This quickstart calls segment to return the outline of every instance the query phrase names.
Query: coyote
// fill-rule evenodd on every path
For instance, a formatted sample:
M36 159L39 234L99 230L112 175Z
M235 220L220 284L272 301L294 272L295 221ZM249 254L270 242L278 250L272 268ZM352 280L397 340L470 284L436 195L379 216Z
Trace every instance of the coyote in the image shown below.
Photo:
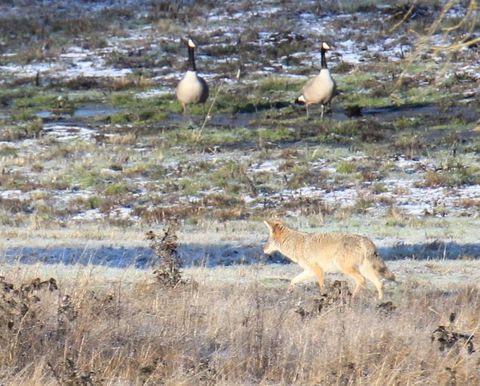
M278 251L303 268L304 272L293 278L290 283L289 291L297 284L306 281L313 276L317 278L320 289L324 289L324 272L331 272L340 271L354 279L356 284L352 296L354 297L365 284L365 278L369 279L376 287L379 299L383 299L383 285L382 278L395 281L395 276L387 267L377 252L376 248L372 241L366 237L354 234L336 233L325 233L309 234L296 231L289 228L280 221L264 221L269 230L269 238L264 248L264 253L269 254Z

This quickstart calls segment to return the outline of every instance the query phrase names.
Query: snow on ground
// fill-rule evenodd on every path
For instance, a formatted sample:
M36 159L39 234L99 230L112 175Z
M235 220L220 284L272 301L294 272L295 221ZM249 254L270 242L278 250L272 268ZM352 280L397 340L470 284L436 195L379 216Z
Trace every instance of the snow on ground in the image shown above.
M151 89L147 91L139 93L138 92L135 96L138 98L148 98L161 96L170 94L174 91L170 88L165 88L167 87L163 88L159 88Z
M89 55L88 59L85 58L83 53L79 54L72 53L71 56L62 57L57 61L49 63L33 63L25 65L21 65L11 64L0 66L0 72L9 73L17 78L34 77L38 73L42 76L48 75L52 78L65 79L71 79L79 77L88 77L107 78L123 77L132 73L131 69L117 69L106 65L103 59L94 54Z
M457 188L417 188L412 184L400 180L388 185L388 192L376 196L356 187L342 188L330 191L321 188L310 186L294 190L286 189L278 193L260 193L257 197L245 196L245 202L253 208L263 208L266 201L275 206L276 203L298 200L318 199L325 204L333 208L342 208L355 207L358 200L364 198L387 197L392 200L386 205L381 202L373 203L365 210L374 214L380 214L387 208L391 206L404 210L405 214L414 216L435 215L443 216L447 213L452 216L465 214L466 209L461 206L461 202L466 199L480 200L480 185L476 185ZM405 193L392 193L398 190ZM400 187L405 189L397 189Z
M461 201L467 199L480 200L480 184L455 188L421 188L416 184L425 174L417 169L420 160L408 160L401 157L392 161L399 175L381 181L386 191L375 195L365 186L345 186L333 190L314 185L293 189L283 189L276 193L259 192L258 196L245 195L243 199L248 208L261 208L267 203L274 207L283 201L305 199L317 199L329 206L337 208L354 207L359 199L364 198L373 200L366 212L374 214L383 213L389 205L402 209L406 214L414 216L436 215L441 216L446 213L457 216L463 215L468 209L462 207ZM15 53L4 53L1 57L0 75L11 75L17 78L34 77L37 73L53 78L72 79L78 77L114 78L127 76L133 72L130 68L117 68L108 61L110 54L127 55L130 48L161 50L162 43L177 44L179 39L173 36L157 36L151 26L142 26L126 32L125 36L108 38L106 48L88 49L73 45L56 57L23 65L15 64ZM403 43L397 35L387 36L383 41L372 44L359 44L349 28L335 29L337 57L331 57L333 62L340 60L355 64L380 56L392 61L398 61L403 54L408 55L414 48L414 42ZM85 126L60 123L44 124L42 138L0 143L0 149L15 148L24 156L31 155L44 148L45 139L53 139L66 143L74 141L93 141L96 130ZM202 33L206 41L216 42L204 45L202 49L230 46L241 34L243 27L237 23L244 21L245 12L216 11L208 16L207 25L192 26L192 33ZM350 15L328 15L321 17L309 12L298 14L298 22L293 26L297 33L314 39L331 38L332 24ZM133 208L116 206L106 213L96 209L83 210L71 217L74 222L95 221L106 218L137 221ZM226 75L217 72L215 65L229 63L237 63L239 59L234 55L224 58L217 58L202 54L200 45L198 58L202 73L208 80ZM80 197L86 199L94 194L88 191L72 191L48 191L47 203L66 206ZM292 68L282 64L286 57L281 57L253 73L290 77L300 77ZM165 202L197 204L206 195L223 192L218 189L199 191L196 195L184 195L176 193L176 201L166 194L160 192L156 193ZM153 71L153 80L160 85L163 81L180 79L183 72L180 65L174 68L160 64ZM277 160L263 160L253 164L249 170L252 174L265 173L277 173L281 162ZM1 190L0 199L33 200L39 191ZM458 63L452 71L460 70L478 78L479 56L471 63ZM320 62L320 52L297 52L293 56L306 65ZM253 46L273 46L272 31L258 31L258 37L251 42ZM150 90L136 94L137 98L150 98L173 92L171 88L156 86ZM282 11L280 7L270 6L263 9L252 9L252 15L270 18ZM328 174L336 173L335 167L326 160L319 160L310 166ZM435 36L431 38L439 46L451 42L443 36ZM169 173L178 166L178 161L162 163ZM457 17L460 12L457 6L448 12L448 17ZM139 182L125 177L125 182L140 186ZM220 156L205 154L205 160L212 160ZM177 59L180 63L185 60L183 51ZM385 204L381 197L390 199L392 204ZM429 167L428 162L422 160L423 165ZM362 13L355 17L366 17Z
M87 141L92 140L96 132L96 130L82 126L72 125L68 125L53 123L43 125L43 129L45 136L54 138L59 141L64 142L70 142L77 139Z
M283 188L273 192L260 190L255 197L246 193L242 198L248 208L257 209L268 207L274 208L285 202L314 199L315 201L333 209L353 208L362 200L366 202L365 211L373 215L381 215L390 207L395 207L412 216L443 216L447 215L459 216L471 214L471 209L464 205L464 201L480 202L480 185L474 185L455 187L423 187L419 184L424 178L426 171L434 167L429 159L408 159L398 156L390 160L392 173L386 178L380 181L382 188L380 192L375 192L371 183L356 184L350 183L337 184L333 189L331 178L336 175L337 162L347 161L358 163L366 158L359 156L345 156L334 162L322 158L309 162L309 170L329 176L325 180L295 189ZM18 157L30 157L50 146L51 139L64 143L95 141L96 129L80 125L57 123L46 123L43 128L43 134L40 138L0 143L0 149L15 149L18 153ZM202 198L214 194L223 194L223 190L219 188L198 191L196 194L177 192L155 192L151 199L175 205L193 204L201 202ZM83 210L72 218L76 221L91 221L103 218L112 218L138 220L132 215L133 209L115 206L107 213L101 213L97 210ZM288 179L290 174L279 171L285 159L264 159L251 162L248 173L252 175L270 174L274 176L284 175ZM61 190L49 192L47 201L67 207L78 199L78 194L83 192ZM7 199L31 200L36 197L35 191L25 193L18 190L2 190L0 194L0 198ZM216 162L230 160L232 155L228 153L211 154L205 153L187 162ZM122 181L127 185L136 187L137 195L146 195L145 181L139 181L138 177L132 178L125 176ZM166 159L162 164L167 175L175 176L176 170L183 163ZM35 178L34 173L20 164L12 169L30 174ZM248 154L238 155L242 162L253 161ZM99 171L104 175L115 175L119 173L109 169ZM84 199L92 196L92 192L83 191ZM132 147L142 150L144 145L139 144Z
M163 44L180 44L180 38L170 33L162 34L157 33L153 25L140 25L123 32L121 36L113 36L106 39L106 47L89 49L73 45L62 52L57 56L23 65L15 64L15 53L8 52L1 55L2 63L0 73L12 75L17 78L34 77L38 73L43 76L59 79L72 79L78 77L117 78L132 75L132 68L118 68L107 63L111 55L126 56L130 54L132 49L136 51L149 51L160 59L167 55L171 63L171 54L162 50ZM368 23L373 13L337 14L315 14L309 11L302 11L291 20L291 35L300 39L304 37L315 40L324 39L334 44L335 50L329 59L334 63L340 60L354 64L368 61L373 58L382 57L390 61L398 61L412 52L415 47L415 39L403 40L404 34L387 34L382 41L371 42L367 43L358 37L358 32L348 26L348 21L353 15L359 23ZM203 50L234 45L245 30L245 26L239 22L245 18L245 12L214 9L208 17L208 23L201 23L191 26L189 33L205 36L206 43L197 49L197 61L204 77L215 79L226 76L222 73L218 73L216 69L218 65L235 63L239 61L238 53L230 53L226 57L205 55ZM183 72L183 66L170 64L167 69L162 65L152 69L159 82L179 79ZM285 10L276 4L265 3L248 11L252 17L268 19ZM269 73L278 73L280 68L282 73L295 76L288 66L284 66L285 57L271 59L272 66L266 66L259 56L259 61L262 65L262 70L256 70L254 74ZM249 42L263 50L267 46L274 46L280 44L281 40L277 41L275 33L266 29L257 32L257 38ZM300 60L303 65L308 66L320 62L320 51L297 51L291 56ZM429 44L441 46L451 43L452 39L445 34L437 34L428 39ZM462 64L458 70L467 72L473 76L478 76L478 62L467 66ZM452 7L446 15L455 19L462 11L462 7ZM184 62L184 54L182 50L176 60L180 63ZM346 25L338 28L338 23L344 19ZM162 91L157 92L154 88L152 95L161 95ZM384 17L381 11L377 11L378 18ZM149 97L148 93L139 97Z

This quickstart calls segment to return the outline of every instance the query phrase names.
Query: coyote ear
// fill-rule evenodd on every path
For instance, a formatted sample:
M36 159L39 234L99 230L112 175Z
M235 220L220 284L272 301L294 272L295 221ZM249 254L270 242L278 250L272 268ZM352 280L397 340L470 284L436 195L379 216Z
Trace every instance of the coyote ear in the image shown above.
M264 223L267 227L270 233L273 233L273 231L275 224L273 222L266 220L264 220Z

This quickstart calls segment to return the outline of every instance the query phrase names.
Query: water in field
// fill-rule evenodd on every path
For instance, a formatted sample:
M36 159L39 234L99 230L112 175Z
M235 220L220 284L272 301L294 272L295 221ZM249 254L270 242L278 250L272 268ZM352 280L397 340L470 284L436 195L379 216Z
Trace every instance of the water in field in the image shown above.
M81 105L75 108L71 113L60 112L50 111L41 111L35 114L37 117L48 120L51 119L59 119L66 118L72 121L76 120L81 120L85 118L100 118L108 116L117 113L121 111L121 109L99 103L94 104Z

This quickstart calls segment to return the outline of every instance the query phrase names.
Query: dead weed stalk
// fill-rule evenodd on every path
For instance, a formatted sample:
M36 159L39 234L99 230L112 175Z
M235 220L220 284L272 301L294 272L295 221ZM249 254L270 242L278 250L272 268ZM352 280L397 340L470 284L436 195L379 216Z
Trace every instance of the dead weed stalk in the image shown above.
M185 280L182 279L182 262L177 250L177 242L178 238L177 233L179 226L178 222L175 220L170 220L163 231L163 235L159 237L151 230L145 234L150 243L150 247L154 252L156 259L153 264L156 268L153 272L157 281L162 287L173 288L180 284L185 284Z

